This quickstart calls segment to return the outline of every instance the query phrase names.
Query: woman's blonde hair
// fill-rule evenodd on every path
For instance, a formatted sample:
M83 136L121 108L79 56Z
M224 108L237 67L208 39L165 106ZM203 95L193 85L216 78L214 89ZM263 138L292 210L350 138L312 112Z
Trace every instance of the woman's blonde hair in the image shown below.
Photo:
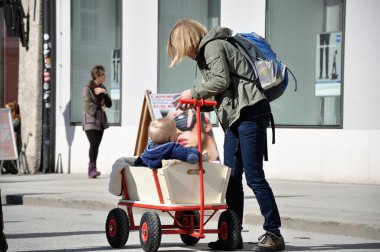
M160 118L151 122L149 126L148 133L149 137L152 141L153 143L158 144L162 144L170 141L170 138L174 136L177 132L176 125L174 121L170 119L165 117L166 118Z
M168 55L171 60L170 68L178 63L193 50L197 52L200 42L207 32L207 29L200 23L194 20L188 19L181 19L174 25L170 33L167 45L167 49Z

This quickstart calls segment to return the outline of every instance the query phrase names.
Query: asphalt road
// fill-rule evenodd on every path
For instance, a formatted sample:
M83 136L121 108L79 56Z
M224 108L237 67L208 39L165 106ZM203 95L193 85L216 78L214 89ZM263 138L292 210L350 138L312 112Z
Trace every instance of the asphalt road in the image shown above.
M114 249L108 244L105 233L105 222L108 212L61 208L20 205L3 205L4 223L4 230L9 247L8 251L47 251L51 252L60 251L142 251L140 245L138 232L131 232L127 244L120 250ZM380 251L380 241L347 236L343 236L327 234L306 232L288 229L281 229L286 242L286 251L347 251L351 252L362 251ZM159 251L208 251L207 243L216 239L216 234L209 234L196 245L192 247L185 246L180 239L178 235L163 235L161 245ZM243 234L244 249L240 251L250 251L257 240L257 237L263 233L259 226L251 225L245 225ZM216 227L217 218L209 223L210 227ZM160 214L161 222L168 220L165 214ZM140 216L136 214L135 219L139 222Z

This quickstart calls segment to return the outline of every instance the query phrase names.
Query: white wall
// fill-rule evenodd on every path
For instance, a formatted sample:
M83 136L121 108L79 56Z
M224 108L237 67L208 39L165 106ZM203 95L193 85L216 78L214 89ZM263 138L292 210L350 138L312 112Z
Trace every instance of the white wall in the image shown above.
M380 101L379 97L380 93L380 83L376 77L379 73L379 65L380 52L379 48L380 42L380 30L378 26L380 22L380 15L377 14L380 9L380 1L376 0L365 0L361 1L347 0L346 13L345 55L344 68L344 107L343 111L344 119L344 129L380 129L380 117L379 115Z
M345 34L343 118L343 129L292 129L276 128L276 145L269 144L269 162L264 162L267 178L279 179L370 184L380 184L380 120L377 111L380 106L380 86L376 80L378 64L374 61L380 56L377 48L380 43L380 31L377 26L380 20L376 12L380 6L380 0L365 0L361 1L347 0ZM157 81L157 12L157 3L146 0L123 1L123 57L122 126L107 129L100 147L99 168L102 173L109 173L113 162L120 156L128 156L133 155L144 92L147 88L156 93ZM64 173L69 171L69 149L66 138L66 130L74 133L74 139L71 149L70 173L87 173L87 168L89 144L81 127L65 126L63 114L66 105L70 98L70 42L70 1L60 0L57 4L58 13L57 20L57 54L58 59L57 80L57 116L56 155L62 154ZM222 0L221 5L221 25L232 28L234 32L254 31L265 35L265 0ZM223 133L220 128L215 128L215 134L220 154L223 158ZM268 142L271 142L271 131L268 130Z
M139 122L142 103L145 90L150 90L155 93L157 89L157 52L158 30L157 32L158 22L158 5L157 1L141 0L134 0L132 1L123 1L123 49L123 69L122 73L123 83L123 107L122 114L123 126L137 127Z
M252 32L254 31L260 35L265 36L265 0L221 0L221 26L225 26L228 27L234 31L234 34L238 32Z
M380 130L348 130L326 129L322 130L314 129L276 129L276 145L269 145L269 162L265 162L265 171L268 178L279 179L345 183L368 184L380 184L380 154L380 149L379 145L380 141Z

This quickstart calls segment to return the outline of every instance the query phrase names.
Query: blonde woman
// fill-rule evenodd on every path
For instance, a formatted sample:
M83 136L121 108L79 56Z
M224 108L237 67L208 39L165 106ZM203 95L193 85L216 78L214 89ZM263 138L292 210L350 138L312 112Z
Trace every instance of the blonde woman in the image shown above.
M105 70L103 66L97 65L91 69L91 79L88 84L83 89L82 95L83 99L83 110L82 125L90 144L89 154L88 177L93 178L99 177L100 173L97 169L97 160L100 144L103 136L104 130L109 127L107 117L105 112L105 108L109 108L113 105L104 83L106 79L105 74Z
M216 112L220 123L225 132L224 147L224 164L232 168L226 198L227 203L230 209L237 213L241 222L243 218L244 198L242 180L243 171L248 185L253 191L260 206L261 213L265 219L263 226L265 233L260 237L256 249L258 251L278 251L286 249L284 240L280 232L281 222L279 213L273 193L265 177L263 166L263 158L266 152L266 129L269 124L271 114L269 103L265 96L252 80L256 77L243 55L230 43L226 39L233 34L229 28L215 27L209 31L197 21L188 19L182 19L175 24L170 33L167 46L167 51L171 61L170 67L176 66L185 56L195 60L203 76L204 82L196 85L189 89L183 91L178 98L172 102L176 102L180 99L213 99L217 101ZM236 244L228 244L221 240L209 243L209 247L216 250L243 248L243 243L240 235Z

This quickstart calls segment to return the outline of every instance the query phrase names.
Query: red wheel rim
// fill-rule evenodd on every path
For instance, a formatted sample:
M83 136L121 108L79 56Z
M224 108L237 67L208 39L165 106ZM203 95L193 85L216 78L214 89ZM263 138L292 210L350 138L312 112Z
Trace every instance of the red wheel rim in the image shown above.
M144 242L148 239L148 226L146 222L144 222L141 228L141 237Z
M115 237L116 235L116 223L115 219L111 219L109 222L108 227L108 232L110 237Z
M227 240L228 236L228 228L226 223L224 222L222 222L220 226L220 236L222 240Z

